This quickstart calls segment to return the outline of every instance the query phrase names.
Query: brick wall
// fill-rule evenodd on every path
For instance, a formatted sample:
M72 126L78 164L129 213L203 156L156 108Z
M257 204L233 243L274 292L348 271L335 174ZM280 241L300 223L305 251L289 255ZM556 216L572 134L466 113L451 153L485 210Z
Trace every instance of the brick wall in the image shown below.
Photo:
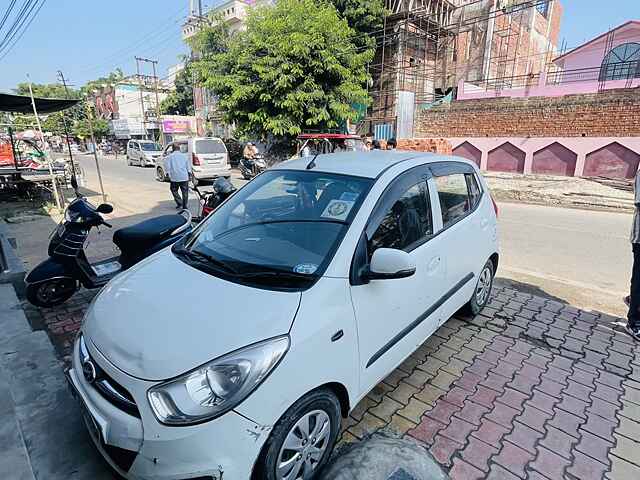
M636 89L620 89L596 94L559 97L502 98L461 101L417 113L414 137L434 138L465 137L634 137L640 136L640 91Z

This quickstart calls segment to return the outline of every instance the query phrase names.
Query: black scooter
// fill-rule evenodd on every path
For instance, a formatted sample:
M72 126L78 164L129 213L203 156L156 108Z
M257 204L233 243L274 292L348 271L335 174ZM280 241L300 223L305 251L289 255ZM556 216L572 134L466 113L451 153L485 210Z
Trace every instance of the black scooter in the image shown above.
M239 163L239 168L242 175L244 179L249 180L266 170L266 162L262 154L257 154L253 159L247 158L243 156Z
M38 265L25 278L27 299L34 305L41 307L51 307L62 304L74 294L81 285L89 289L100 288L119 273L154 253L176 242L192 229L191 215L186 209L178 214L159 216L116 231L113 236L113 241L121 251L121 255L93 264L89 262L84 251L84 245L91 228L100 226L113 227L102 218L101 214L110 214L113 210L112 205L104 204L95 207L83 197L78 197L70 203L65 212L64 219L53 231L48 249L49 258Z

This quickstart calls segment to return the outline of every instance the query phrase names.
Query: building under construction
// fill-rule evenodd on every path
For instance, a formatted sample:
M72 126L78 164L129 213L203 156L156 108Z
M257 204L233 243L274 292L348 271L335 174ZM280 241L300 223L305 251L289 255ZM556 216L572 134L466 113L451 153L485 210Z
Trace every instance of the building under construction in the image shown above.
M376 54L370 69L373 81L370 91L372 102L365 119L358 127L362 133L371 132L378 138L404 138L413 136L413 119L416 112L448 99L461 80L482 88L509 88L541 72L557 52L562 6L559 0L385 0L387 11L382 30L376 33Z

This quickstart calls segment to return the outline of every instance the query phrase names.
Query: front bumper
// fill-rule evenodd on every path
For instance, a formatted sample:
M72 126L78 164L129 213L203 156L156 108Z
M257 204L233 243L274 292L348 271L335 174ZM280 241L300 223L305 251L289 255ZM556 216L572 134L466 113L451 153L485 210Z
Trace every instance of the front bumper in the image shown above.
M85 380L79 358L77 341L74 347L72 367L68 372L68 378L75 395L80 401L80 406L92 440L107 462L122 476L131 480L182 480L209 476L217 480L222 478L249 479L256 460L271 428L261 426L232 411L216 419L199 425L184 427L170 427L160 424L155 418L146 398L146 392L156 382L149 382L130 377L110 364L88 340L87 346L94 362L115 381L128 390L138 406L140 418L126 413L103 397L94 387Z

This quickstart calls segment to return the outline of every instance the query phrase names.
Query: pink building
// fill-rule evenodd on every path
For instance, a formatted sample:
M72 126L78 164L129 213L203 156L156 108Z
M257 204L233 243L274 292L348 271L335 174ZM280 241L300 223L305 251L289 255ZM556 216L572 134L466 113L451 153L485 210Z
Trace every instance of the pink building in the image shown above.
M539 74L508 78L490 85L459 82L457 100L463 100L502 97L537 97L541 96L554 97L575 94L595 93L604 90L640 87L640 21L632 20L583 44L576 48L554 59L548 69Z

